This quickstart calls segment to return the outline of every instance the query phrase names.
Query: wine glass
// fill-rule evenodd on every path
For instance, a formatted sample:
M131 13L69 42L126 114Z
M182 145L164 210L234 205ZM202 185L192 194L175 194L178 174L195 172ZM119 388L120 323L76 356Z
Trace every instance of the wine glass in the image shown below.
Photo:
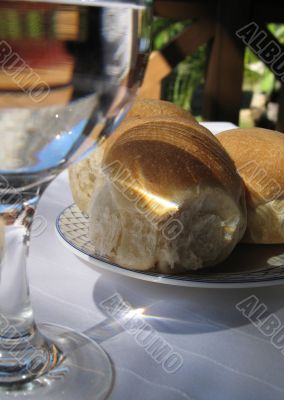
M0 2L0 216L0 398L73 399L102 399L107 396L112 384L112 365L106 354L96 343L83 335L63 327L45 324L38 331L31 306L26 271L26 259L30 238L30 230L37 204L41 195L49 183L67 166L110 135L126 112L141 82L147 60L149 45L151 14L148 0L49 0L37 1L12 0Z

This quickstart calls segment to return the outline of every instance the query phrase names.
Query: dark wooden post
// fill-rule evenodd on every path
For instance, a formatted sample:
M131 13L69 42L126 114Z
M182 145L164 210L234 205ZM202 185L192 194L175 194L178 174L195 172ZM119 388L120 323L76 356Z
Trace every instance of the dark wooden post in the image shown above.
M284 84L282 84L280 92L279 103L279 108L277 125L276 129L281 132L284 133Z
M249 19L250 0L233 0L229 1L223 0L218 0L216 30L208 65L204 95L203 108L203 115L204 119L217 121L224 120L238 124L239 118L239 111L241 106L242 96L243 69L244 45L235 33L240 28L248 23Z

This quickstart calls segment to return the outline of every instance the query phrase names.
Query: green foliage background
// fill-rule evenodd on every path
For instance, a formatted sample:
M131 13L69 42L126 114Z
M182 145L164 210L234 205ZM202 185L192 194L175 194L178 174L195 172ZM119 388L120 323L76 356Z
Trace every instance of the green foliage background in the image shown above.
M200 84L204 83L204 75L206 56L206 45L198 49L192 56L188 57L176 67L170 77L166 81L164 95L165 99L171 101L187 110L190 109L190 103L194 89ZM186 28L191 25L191 21L175 22L168 19L157 18L154 20L153 33L153 50L160 50Z
M192 95L196 87L204 83L206 59L206 45L199 48L193 55L188 57L176 67L170 77L167 78L164 84L164 98L188 110L190 106ZM263 68L258 67L260 62L256 55L248 48L245 50L244 71L244 79L243 86L244 90L248 90L261 93L270 94L274 88L276 84L274 76L267 67ZM153 26L153 50L159 50L165 46L188 26L190 26L191 21L175 22L169 19L155 18ZM274 24L270 23L268 27L281 43L284 43L284 25Z

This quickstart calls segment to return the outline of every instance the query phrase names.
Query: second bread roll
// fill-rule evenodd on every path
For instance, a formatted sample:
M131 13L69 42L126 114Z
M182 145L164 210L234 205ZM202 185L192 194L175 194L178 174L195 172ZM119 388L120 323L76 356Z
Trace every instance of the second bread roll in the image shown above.
M244 129L240 128L223 132L217 136L220 141L234 161L239 172L245 183L248 211L248 222L247 231L243 241L263 244L284 243L284 176L283 172L284 164L284 135L280 132L259 128L252 128Z

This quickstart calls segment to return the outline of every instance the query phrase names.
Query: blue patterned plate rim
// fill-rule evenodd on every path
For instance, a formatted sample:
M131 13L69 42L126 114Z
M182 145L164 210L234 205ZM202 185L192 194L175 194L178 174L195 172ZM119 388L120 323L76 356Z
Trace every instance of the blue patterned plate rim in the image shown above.
M227 271L219 270L215 267L180 275L167 275L153 272L149 272L130 270L121 266L111 262L106 258L96 255L93 246L88 239L86 234L88 230L88 217L84 216L74 203L64 209L58 216L56 220L56 232L61 242L80 258L103 270L110 271L122 275L150 282L179 286L217 288L239 288L268 286L284 284L284 245L269 246L241 245L250 249L250 254L259 254L261 249L268 254L272 250L272 255L269 259L273 264L260 266L253 270L237 270ZM237 248L231 257L236 259L239 255ZM72 236L79 231L79 237L75 238ZM275 256L273 256L273 249L275 249Z

